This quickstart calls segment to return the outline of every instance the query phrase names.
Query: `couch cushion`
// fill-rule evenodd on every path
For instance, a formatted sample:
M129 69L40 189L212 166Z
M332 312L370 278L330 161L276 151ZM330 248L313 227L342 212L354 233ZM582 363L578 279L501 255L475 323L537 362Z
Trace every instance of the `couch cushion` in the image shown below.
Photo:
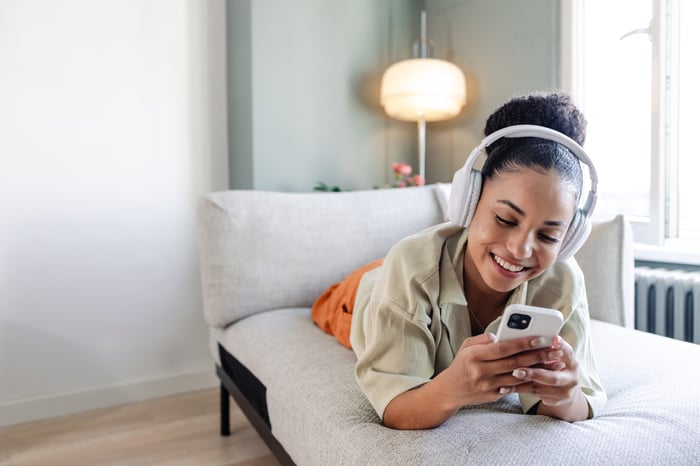
M359 389L354 378L355 355L312 324L309 308L293 308L260 313L243 319L226 329L213 329L213 337L255 374L267 388L268 406L273 432L296 463L308 465L349 464L570 464L700 464L700 395L699 346L596 321L590 323L600 376L610 398L603 414L592 420L572 424L542 416L521 415L516 395L510 395L495 403L462 409L442 426L431 430L415 431L397 431L383 427L371 406Z

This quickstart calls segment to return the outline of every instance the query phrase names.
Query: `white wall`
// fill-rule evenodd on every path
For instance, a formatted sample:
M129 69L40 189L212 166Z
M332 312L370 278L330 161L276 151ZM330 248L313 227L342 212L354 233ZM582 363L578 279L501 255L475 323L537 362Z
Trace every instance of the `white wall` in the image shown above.
M0 0L0 425L215 385L202 315L196 246L195 206L199 193L227 188L225 48L225 0Z

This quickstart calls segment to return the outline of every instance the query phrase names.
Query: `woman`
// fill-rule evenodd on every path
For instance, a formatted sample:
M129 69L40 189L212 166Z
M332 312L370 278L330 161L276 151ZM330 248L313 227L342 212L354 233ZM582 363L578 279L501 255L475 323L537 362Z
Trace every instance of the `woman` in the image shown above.
M499 138L490 145L477 190L476 204L467 227L447 222L402 240L391 249L381 266L370 271L362 270L353 311L350 341L358 357L355 377L385 425L396 429L423 429L441 425L461 407L494 401L510 393L519 393L523 411L574 421L586 419L601 409L606 399L596 372L588 334L589 321L583 276L574 260L556 261L577 217L577 203L582 191L582 171L578 158L564 145L540 137ZM585 119L564 93L534 94L509 101L488 118L485 135L513 125L532 124L554 129L581 144L585 138ZM539 338L525 338L495 343L494 335L504 308L514 302L558 309L564 316L565 324L551 347L536 350Z

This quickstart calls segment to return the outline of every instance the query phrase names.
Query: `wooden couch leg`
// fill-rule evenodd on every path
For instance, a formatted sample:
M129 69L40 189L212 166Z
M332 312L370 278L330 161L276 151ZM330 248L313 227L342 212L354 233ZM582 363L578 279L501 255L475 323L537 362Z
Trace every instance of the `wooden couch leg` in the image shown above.
M220 419L221 423L220 430L221 436L230 436L230 396L228 391L221 382L220 389Z

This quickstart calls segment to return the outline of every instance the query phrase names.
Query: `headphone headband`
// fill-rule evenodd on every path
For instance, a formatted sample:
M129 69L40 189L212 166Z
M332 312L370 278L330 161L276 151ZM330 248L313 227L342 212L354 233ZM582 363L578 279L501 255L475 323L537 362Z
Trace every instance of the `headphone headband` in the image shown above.
M515 125L502 128L492 133L484 138L479 145L474 148L467 159L464 167L468 173L470 173L479 157L480 153L496 141L502 138L512 138L533 137L552 141L563 145L573 153L579 161L588 167L591 184L588 196L585 203L581 209L588 213L592 212L597 200L597 189L598 179L596 170L590 158L581 146L575 141L566 135L560 132L544 126L522 124L524 125Z

